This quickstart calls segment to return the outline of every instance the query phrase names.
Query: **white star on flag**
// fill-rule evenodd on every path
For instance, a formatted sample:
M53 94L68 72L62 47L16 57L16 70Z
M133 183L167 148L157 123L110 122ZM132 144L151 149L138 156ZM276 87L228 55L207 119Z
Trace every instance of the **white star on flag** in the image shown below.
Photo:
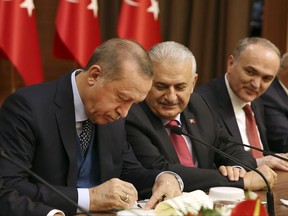
M150 0L151 4L151 5L147 10L147 12L153 13L154 19L154 20L158 20L159 10L159 4L157 0Z
M31 17L32 16L32 12L35 8L33 1L34 0L26 0L20 4L20 8L26 8L29 16Z
M91 0L91 2L87 7L88 10L92 10L95 18L96 17L98 16L98 4L97 0Z

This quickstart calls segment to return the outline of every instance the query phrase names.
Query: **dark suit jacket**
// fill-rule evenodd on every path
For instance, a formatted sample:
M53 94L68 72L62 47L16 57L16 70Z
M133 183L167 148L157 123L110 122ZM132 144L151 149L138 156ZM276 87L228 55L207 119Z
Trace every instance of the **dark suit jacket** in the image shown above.
M75 125L75 119L72 88L71 81L71 74L69 73L58 80L21 89L7 98L2 107L0 113L0 142L2 147L12 154L10 155L16 159L23 165L35 172L77 203L78 196L76 185L78 172L77 167L77 135ZM139 191L152 187L159 171L149 171L144 169L137 160L130 146L126 143L124 119L104 125L95 125L95 141L94 145L97 145L97 153L99 160L94 162L99 164L100 181L101 183L115 177L119 177L134 184ZM0 174L3 178L5 187L9 188L13 187L23 196L37 202L41 202L47 205L50 209L55 208L60 209L69 214L75 214L76 208L54 193L44 185L33 178L27 173L20 168L0 157ZM18 210L23 212L30 207L22 205L23 209ZM38 215L45 215L42 211ZM6 215L10 215L8 211Z
M184 167L180 163L175 150L168 134L160 119L152 113L145 102L132 106L126 119L126 125L127 139L134 151L136 156L145 168L168 170L174 171L181 176L185 185L184 191L189 191L197 189L207 189L214 186L230 186L243 187L243 180L236 182L231 182L214 169L214 162L216 166L225 165L235 165L235 163L216 154L198 141L191 140L195 157L197 157L199 168ZM227 153L252 166L255 167L256 163L250 154L246 153L241 146L237 146L230 144L224 144L219 141L219 136L226 136L223 130L219 127L219 123L215 119L210 109L207 105L203 98L198 95L193 93L189 105L181 114L181 121L184 125L188 133L193 135L196 138Z
M224 75L221 78L215 79L204 85L197 87L195 91L204 97L207 101L213 111L217 115L220 122L227 130L232 137L238 142L243 143L234 112L232 104L225 82ZM266 129L264 123L264 110L263 105L260 98L254 100L251 104L256 120L260 135L263 146L265 150L269 151L266 134Z
M261 98L264 105L265 120L265 124L267 129L267 137L270 149L276 152L288 152L288 96L287 94L279 82L277 76L267 90L262 96Z
M0 207L1 211L0 212L0 216L5 216L9 215L14 216L27 216L25 215L34 216L45 215L50 211L50 207L47 206L41 203L33 202L31 200L24 197L20 195L19 194L16 190L12 189L8 189L3 186L3 182L1 178L0 181ZM13 202L9 201L13 199Z

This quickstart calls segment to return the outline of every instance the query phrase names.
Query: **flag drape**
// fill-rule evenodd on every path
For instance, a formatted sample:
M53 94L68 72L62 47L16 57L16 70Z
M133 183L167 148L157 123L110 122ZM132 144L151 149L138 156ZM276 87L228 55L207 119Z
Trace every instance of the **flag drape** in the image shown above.
M9 59L14 66L20 74L23 80L25 85L30 85L42 82L43 80L43 71L40 54L40 50L38 37L36 23L35 8L33 0L18 0L8 1L0 0L0 57Z
M132 39L140 43L147 50L157 43L162 41L161 35L159 17L159 5L157 0L123 0L120 13L118 25L118 36L121 38L127 38Z
M101 43L99 27L98 14L98 4L97 0L60 0L59 3L56 19L56 32L54 42L54 47L53 52L55 57L67 59L74 60L84 68L96 47Z

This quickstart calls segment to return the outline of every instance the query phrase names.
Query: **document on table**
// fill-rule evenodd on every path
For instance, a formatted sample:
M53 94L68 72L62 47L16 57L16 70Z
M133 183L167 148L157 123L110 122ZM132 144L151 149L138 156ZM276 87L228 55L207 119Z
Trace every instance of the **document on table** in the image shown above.
M213 207L213 202L206 193L200 190L196 190L188 193L184 193L180 196L167 200L161 202L156 206L155 210L145 210L141 208L139 208L136 204L133 208L126 210L124 210L117 212L117 216L143 215L148 216L175 216L175 215L179 216L189 214L187 213L197 214L201 207L212 209ZM139 204L144 207L145 203L146 202L142 203L141 202L140 200Z

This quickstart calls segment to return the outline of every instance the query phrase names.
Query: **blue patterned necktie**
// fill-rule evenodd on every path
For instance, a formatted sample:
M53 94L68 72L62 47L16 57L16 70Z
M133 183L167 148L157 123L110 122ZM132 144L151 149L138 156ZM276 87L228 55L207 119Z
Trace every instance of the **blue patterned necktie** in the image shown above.
M82 122L82 131L79 136L80 144L83 155L85 158L87 150L90 142L92 129L93 124L92 123L90 120L86 120Z

